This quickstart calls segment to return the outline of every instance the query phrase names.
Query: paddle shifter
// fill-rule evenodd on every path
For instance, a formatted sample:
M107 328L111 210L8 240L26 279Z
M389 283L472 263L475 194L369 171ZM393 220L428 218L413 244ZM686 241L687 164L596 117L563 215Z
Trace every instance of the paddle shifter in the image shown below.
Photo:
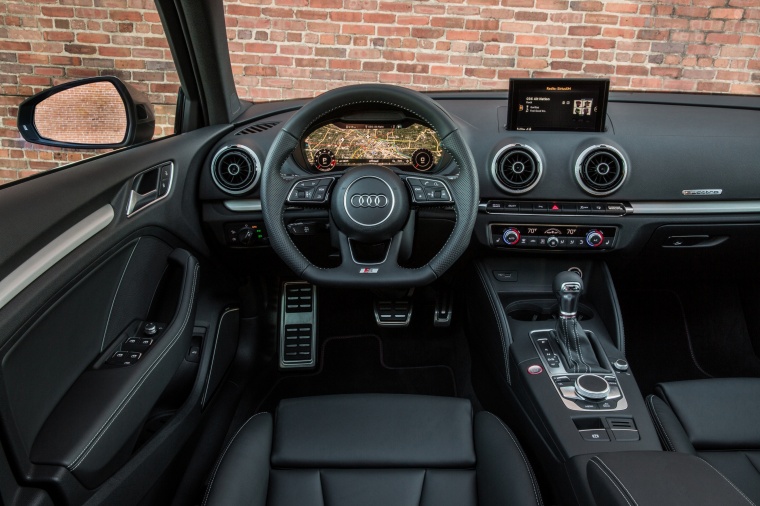
M567 371L573 373L604 373L608 371L600 365L593 347L577 318L577 314L580 296L583 290L582 278L576 272L564 271L556 275L553 284L553 290L559 301L559 317L552 335L562 354L567 367Z

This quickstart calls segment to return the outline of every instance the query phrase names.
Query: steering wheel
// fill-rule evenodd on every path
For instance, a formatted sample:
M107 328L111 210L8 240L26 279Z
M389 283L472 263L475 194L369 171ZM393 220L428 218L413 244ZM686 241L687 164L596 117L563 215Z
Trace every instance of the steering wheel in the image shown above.
M396 86L371 84L348 86L329 91L312 100L292 116L282 128L272 144L263 169L261 193L263 217L273 249L298 276L314 284L363 287L409 287L429 284L443 274L461 255L469 244L475 222L479 200L477 169L472 155L451 117L432 99L418 92ZM458 176L452 178L406 174L399 175L389 168L376 165L362 165L334 175L285 176L280 171L309 128L322 118L342 107L389 107L410 113L424 121L436 132L443 148L450 154L460 170ZM287 204L312 206L329 205L330 215L337 230L341 256L340 266L322 269L310 262L298 249L289 236L284 220L285 208ZM453 205L455 210L456 221L448 240L427 264L416 268L405 268L398 264L403 235L413 207ZM366 263L355 257L353 249L357 244L379 244L387 246L385 258Z

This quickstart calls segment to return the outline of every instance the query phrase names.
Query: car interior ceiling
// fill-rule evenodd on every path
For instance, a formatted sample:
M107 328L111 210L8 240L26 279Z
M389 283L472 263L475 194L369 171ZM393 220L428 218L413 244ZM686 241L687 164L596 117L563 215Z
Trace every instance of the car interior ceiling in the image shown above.
M99 226L71 255L62 255L7 301L0 297L0 417L0 502L11 504L235 504L242 495L255 504L298 504L320 484L327 504L345 504L359 478L348 470L364 470L377 505L402 499L421 504L493 503L578 505L637 504L743 504L760 501L760 353L757 250L760 246L759 154L760 97L609 92L606 80L588 80L584 94L600 93L604 111L580 129L520 124L517 90L421 93L380 84L341 87L310 99L255 104L237 99L219 2L157 0L183 89L177 135L127 148L0 190L0 216L25 211L24 224L0 223L0 290L62 231ZM362 142L387 140L389 131L410 142L405 160L385 161ZM344 141L369 154L353 159L339 152ZM146 183L158 198L136 205ZM406 485L418 468L430 473L416 485Z

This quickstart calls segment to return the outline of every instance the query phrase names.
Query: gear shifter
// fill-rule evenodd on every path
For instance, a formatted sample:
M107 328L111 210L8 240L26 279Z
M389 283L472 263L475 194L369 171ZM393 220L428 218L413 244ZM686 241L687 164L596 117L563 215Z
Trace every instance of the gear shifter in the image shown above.
M559 301L559 316L555 329L552 334L564 358L569 373L601 373L608 372L599 363L592 345L577 319L577 314L580 296L583 290L582 278L574 272L564 271L556 275L553 284L553 290Z

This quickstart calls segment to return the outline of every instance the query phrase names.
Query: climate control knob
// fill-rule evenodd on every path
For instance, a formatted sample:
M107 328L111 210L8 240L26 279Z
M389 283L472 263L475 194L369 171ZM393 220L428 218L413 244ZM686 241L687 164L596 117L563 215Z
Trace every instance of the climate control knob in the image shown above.
M602 244L604 240L604 236L602 232L595 229L588 232L586 236L586 242L589 246L593 247L597 247Z
M513 228L509 228L503 232L503 239L506 244L513 245L517 244L520 241L521 235L518 229Z
M547 240L547 245L551 248L556 248L559 244L559 239L555 236L549 236Z

